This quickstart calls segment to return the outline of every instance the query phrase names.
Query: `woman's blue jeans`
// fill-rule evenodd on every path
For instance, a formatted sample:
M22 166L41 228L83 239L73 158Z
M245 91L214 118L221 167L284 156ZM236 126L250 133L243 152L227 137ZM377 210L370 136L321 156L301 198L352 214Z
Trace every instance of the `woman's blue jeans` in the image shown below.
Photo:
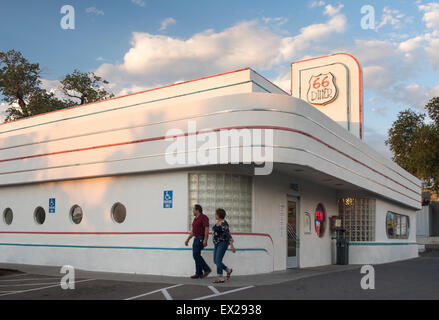
M218 243L214 245L214 251L213 255L214 261L217 267L217 272L218 276L222 276L224 269L226 272L228 268L224 265L222 261L229 244L227 241L223 241Z

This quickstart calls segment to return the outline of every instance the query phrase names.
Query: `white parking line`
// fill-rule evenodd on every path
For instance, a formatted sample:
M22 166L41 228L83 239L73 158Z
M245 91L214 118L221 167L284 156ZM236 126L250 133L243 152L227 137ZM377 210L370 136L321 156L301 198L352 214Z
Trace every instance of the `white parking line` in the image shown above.
M18 277L28 275L27 273L21 273L23 274L13 275L8 275L0 277L3 278L1 279L8 277L10 277L7 279L14 277Z
M9 282L26 281L43 280L50 280L61 279L58 277L53 277L49 278L32 278L16 279L10 279L0 280L0 282Z
M177 284L179 285L175 285L168 287L159 289L149 292L143 294L128 298L124 299L125 300L132 300L148 295L153 294L158 292L162 292L165 296L165 297L167 296L163 293L164 291L168 292L165 290L177 287L184 285L182 284Z
M246 286L248 287L244 287L227 291L223 292L216 293L211 295L201 297L193 299L194 300L202 300L210 298L227 294L234 292L240 291L252 288L255 286Z
M61 282L59 281L55 282L45 283L30 283L12 284L8 284L0 285L0 287L10 287L23 286L27 286L44 285L58 284Z
M38 288L30 289L26 290L16 291L8 293L0 294L0 297L3 296L15 294L23 293L40 290L56 287L60 286L60 283L58 283L55 285L47 286ZM92 281L96 279L87 279L85 280L75 281L74 284L83 282Z
M215 287L211 286L208 286L208 288L216 294L220 293L220 291L218 291Z
M162 289L161 291L164 296L165 296L166 300L173 300L173 299L170 295L166 289Z

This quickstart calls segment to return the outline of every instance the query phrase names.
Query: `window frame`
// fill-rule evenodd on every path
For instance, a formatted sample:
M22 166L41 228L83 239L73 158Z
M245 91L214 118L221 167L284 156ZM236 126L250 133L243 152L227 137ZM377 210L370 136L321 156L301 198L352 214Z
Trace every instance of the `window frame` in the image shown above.
M74 205L73 205L69 211L69 216L70 220L74 225L78 225L82 223L84 216L84 212L81 206L76 204ZM76 208L79 208L81 211L81 218L79 222L77 223L74 221L73 217L73 213Z
M237 232L252 233L254 224L254 177L250 174L233 172L219 171L216 170L212 171L189 171L187 175L188 189L188 205L189 203L188 227L189 233L192 229L193 214L192 212L193 206L191 196L191 176L194 175L200 176L201 175L223 175L226 180L226 176L230 176L230 181L233 181L234 176L244 177L250 179L249 188L250 193L249 198L245 201L248 201L248 207L250 212L249 216L242 220L248 220L248 222L235 225L236 221L239 221L240 217L232 213L234 212L221 204L217 207L222 207L226 210L227 215L226 218L230 226L232 232ZM203 203L199 203L203 208L203 213L209 217L209 229L214 225L215 221L213 210L217 208L213 208L212 214L206 210L207 206ZM224 198L223 201L228 198L224 190L218 192L219 194L223 193ZM240 225L246 226L243 229ZM216 201L216 192L215 194L215 203ZM210 178L206 177L206 181ZM198 191L196 191L197 195Z
M408 240L410 236L410 216L402 214L397 213L389 210L386 214L385 225L385 227L387 239L398 240ZM389 233L389 218L391 214L393 217L393 233L391 236ZM405 233L402 232L404 223L403 222L403 218L405 218ZM400 233L397 233L396 226L398 226L399 232Z
M14 219L14 214L13 210L9 207L8 207L3 210L3 221L5 224L6 225L11 225ZM8 210L11 212L12 216L11 222L9 223L7 223L6 218L6 214Z
M126 221L127 215L127 211L126 207L123 203L119 202L115 202L112 206L110 211L111 219L112 219L114 223L121 224L122 224ZM117 221L114 216L115 208L119 205L121 205L124 209L124 217L122 221Z
M342 228L346 230L345 235L349 242L372 242L376 241L376 198L362 197L344 196L339 198L337 203L338 209L338 215L342 220Z
M34 216L34 220L37 225L43 225L46 221L47 213L46 215L46 210L41 206L37 206L34 211L33 218ZM42 222L40 223L37 219L37 215L38 209L41 209L44 214L44 218Z

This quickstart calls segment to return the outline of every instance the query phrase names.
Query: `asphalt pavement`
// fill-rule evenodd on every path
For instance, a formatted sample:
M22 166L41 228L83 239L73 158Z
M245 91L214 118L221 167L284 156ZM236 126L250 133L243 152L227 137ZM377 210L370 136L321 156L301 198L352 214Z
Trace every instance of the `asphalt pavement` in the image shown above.
M58 267L31 266L4 264L0 264L0 300L220 300L224 301L239 300L352 300L424 299L439 299L439 251L434 250L426 252L415 259L373 266L375 279L373 289L363 289L360 284L365 275L360 272L361 266L352 265L346 266L338 266L334 265L315 268L294 269L262 275L236 276L223 284L212 284L213 277L202 279L191 279L187 277L170 277L129 274L122 274L76 270L74 289L63 289L60 285L63 275Z

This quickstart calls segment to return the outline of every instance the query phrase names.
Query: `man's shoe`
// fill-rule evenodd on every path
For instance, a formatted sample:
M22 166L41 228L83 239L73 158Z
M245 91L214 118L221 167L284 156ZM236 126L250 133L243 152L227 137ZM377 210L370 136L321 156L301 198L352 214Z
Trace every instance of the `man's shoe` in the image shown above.
M211 270L210 270L206 272L200 277L202 278L206 278L211 272Z
M192 276L189 278L196 279L203 277L202 276L196 274Z

